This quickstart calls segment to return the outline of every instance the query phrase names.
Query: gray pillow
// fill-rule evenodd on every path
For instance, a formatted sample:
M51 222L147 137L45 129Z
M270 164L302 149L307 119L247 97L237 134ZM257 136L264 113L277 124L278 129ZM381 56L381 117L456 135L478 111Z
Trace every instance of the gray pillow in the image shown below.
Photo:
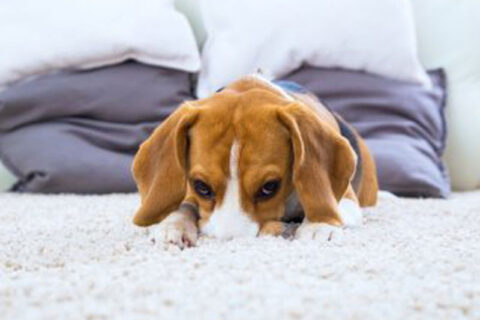
M438 70L428 72L433 84L432 88L427 88L420 85L402 82L360 72L352 71L316 68L306 66L281 79L296 82L315 94L331 108L352 124L365 139L374 156L377 165L380 188L402 196L445 197L450 193L450 185L447 171L441 157L445 149L446 129L444 114L446 95L445 85L446 81L444 71Z
M64 72L44 77L11 87L0 94L0 159L20 179L13 189L19 191L52 193L63 192L86 193L128 192L136 191L136 187L130 172L131 163L140 143L148 137L154 128L172 112L183 100L191 98L190 75L186 72L143 65L133 62L128 62L120 65L80 72Z

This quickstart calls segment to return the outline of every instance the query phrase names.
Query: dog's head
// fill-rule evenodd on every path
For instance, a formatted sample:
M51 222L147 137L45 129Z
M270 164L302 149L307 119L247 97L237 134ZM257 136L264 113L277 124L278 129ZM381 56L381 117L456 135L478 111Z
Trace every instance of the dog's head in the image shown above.
M223 90L206 99L185 103L154 131L150 138L143 143L134 160L133 172L142 200L141 205L134 218L134 224L146 226L159 222L169 213L177 209L183 200L195 204L199 209L199 227L204 233L223 238L250 235L255 236L263 223L282 219L284 215L286 200L295 189L304 211L316 211L332 218L331 224L337 224L336 203L343 196L355 169L355 155L349 144L332 125L298 99L291 98L280 89L254 77L248 77L234 83Z

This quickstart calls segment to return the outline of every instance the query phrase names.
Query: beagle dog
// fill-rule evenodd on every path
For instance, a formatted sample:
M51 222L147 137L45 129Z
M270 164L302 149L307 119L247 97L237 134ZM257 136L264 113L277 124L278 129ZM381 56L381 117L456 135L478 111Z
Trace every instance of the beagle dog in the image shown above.
M374 161L365 143L353 129L315 97L293 83L274 83L255 75L244 77L205 99L183 103L140 147L134 159L132 170L141 198L141 204L133 219L134 225L143 226L158 224L159 240L182 247L194 246L199 233L224 239L262 235L284 235L290 233L296 238L319 239L329 240L337 234L341 234L342 227L359 224L362 220L361 207L376 205L378 186ZM296 229L291 222L301 222Z

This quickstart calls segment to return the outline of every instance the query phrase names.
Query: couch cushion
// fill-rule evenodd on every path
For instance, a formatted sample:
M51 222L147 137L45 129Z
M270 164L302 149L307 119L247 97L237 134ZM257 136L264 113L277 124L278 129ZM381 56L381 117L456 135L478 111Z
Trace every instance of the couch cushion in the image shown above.
M304 63L320 67L339 67L365 71L415 83L430 84L418 58L413 17L409 0L339 0L335 1L321 0L266 0L262 1L252 0L237 1L233 0L201 0L202 20L206 28L207 38L202 51L202 68L200 72L197 93L198 97L204 97L212 93L217 89L246 74L255 72L259 67L271 76L280 77L298 68Z
M191 96L189 74L181 71L142 65L131 61L121 65L80 72L63 72L55 75L45 76L29 82L13 86L0 94L0 157L4 163L19 179L14 189L19 191L38 192L64 192L87 193L132 192L137 189L130 172L131 163L140 143L148 137L155 127L173 111L183 101Z
M41 1L18 0L14 1L0 1L0 19L1 23L0 34L1 43L0 58L0 86L31 76L41 75L59 69L98 67L117 63L132 59L153 65L193 72L198 71L200 64L199 54L192 30L184 15L175 10L173 0L143 0L140 5L136 0L45 0Z
M353 125L365 139L376 160L380 188L403 196L445 197L450 193L450 187L447 172L441 158L445 147L446 129L444 117L445 83L444 73L440 70L429 72L433 87L429 88L419 85L384 78L360 72L304 67L284 78L298 83L314 93L332 109Z

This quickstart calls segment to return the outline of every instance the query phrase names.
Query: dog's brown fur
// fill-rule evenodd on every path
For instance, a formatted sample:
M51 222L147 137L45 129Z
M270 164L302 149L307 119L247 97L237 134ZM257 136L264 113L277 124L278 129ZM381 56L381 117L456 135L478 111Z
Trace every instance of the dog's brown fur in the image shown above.
M342 136L335 118L319 101L310 96L294 94L292 99L286 99L279 91L252 77L245 77L206 99L185 103L154 131L150 138L143 143L134 160L133 172L142 200L141 205L134 218L134 223L140 226L146 226L160 222L171 212L177 210L183 200L199 206L199 225L206 223L215 206L222 203L229 172L229 157L233 140L237 141L240 147L239 178L242 186L241 195L243 209L268 233L278 233L282 226L278 223L283 217L287 197L295 188L308 221L339 225L343 224L336 206L342 197L348 197L363 206L375 205L378 187L374 161L362 139L358 137L363 168L358 193L354 192L350 182L356 167L356 156L348 141ZM279 193L267 201L257 202L253 200L255 193L264 182L273 178L282 180ZM192 186L194 179L200 179L208 183L216 192L215 200L207 200L197 195Z

